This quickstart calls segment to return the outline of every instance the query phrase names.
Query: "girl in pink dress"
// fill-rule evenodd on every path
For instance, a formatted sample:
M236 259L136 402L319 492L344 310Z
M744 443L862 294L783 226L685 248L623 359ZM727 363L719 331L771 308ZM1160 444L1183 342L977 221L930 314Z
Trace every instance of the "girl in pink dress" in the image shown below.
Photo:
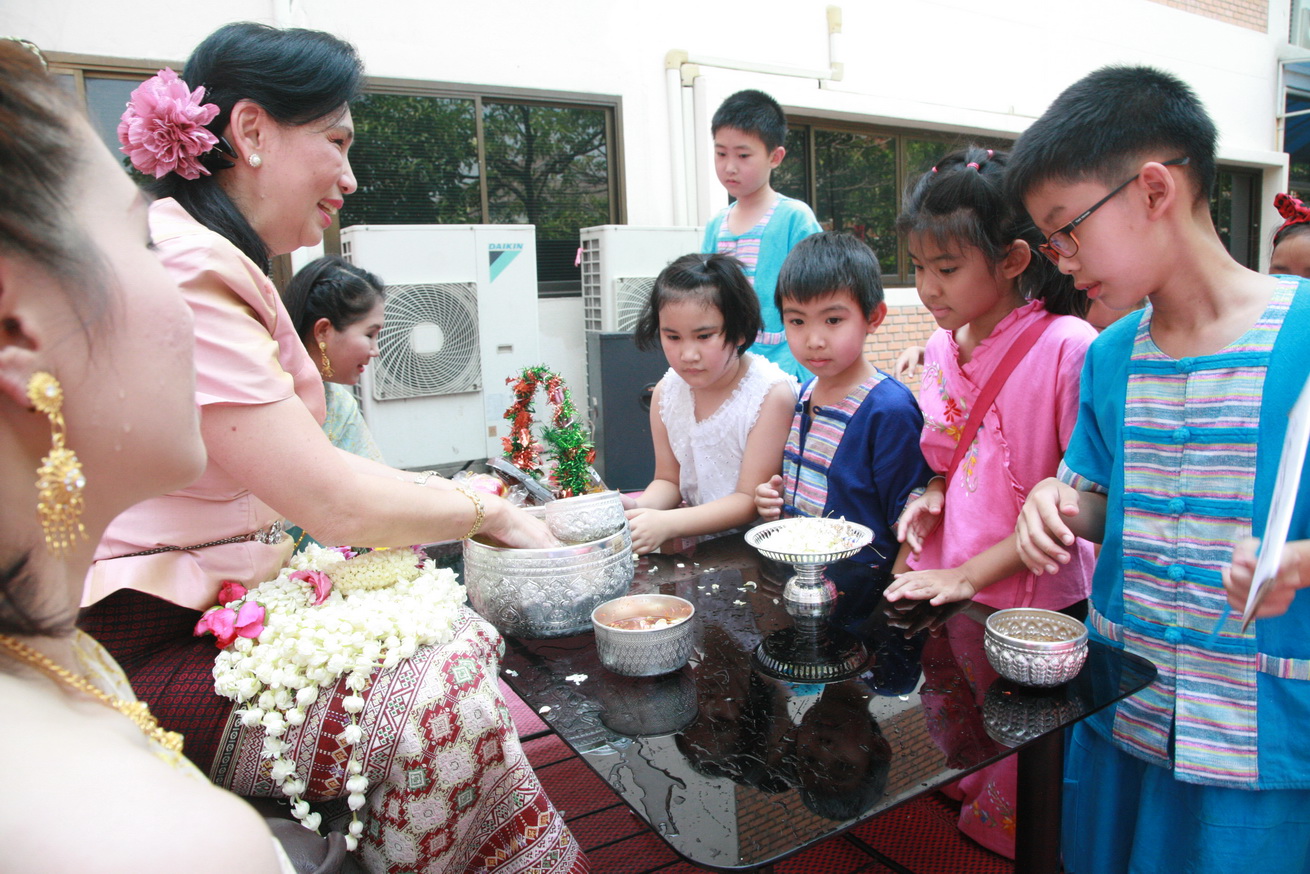
M897 526L912 572L900 574L887 591L887 600L930 599L933 604L968 599L996 608L1022 607L1085 610L1094 558L1091 544L1078 540L1070 563L1039 579L1025 568L1014 546L1013 528L1029 488L1055 473L1077 418L1081 363L1096 330L1083 319L1088 298L1034 250L1038 239L1009 206L1000 187L1007 155L975 147L949 154L917 182L897 226L907 240L920 298L940 326L926 345L919 403L925 419L920 448L937 475L906 507ZM966 777L957 786L964 799L960 828L987 847L1012 857L1014 848L1014 757ZM1035 324L1046 324L986 409L977 409L980 395L1014 343ZM962 434L971 416L981 416L981 424L951 471Z

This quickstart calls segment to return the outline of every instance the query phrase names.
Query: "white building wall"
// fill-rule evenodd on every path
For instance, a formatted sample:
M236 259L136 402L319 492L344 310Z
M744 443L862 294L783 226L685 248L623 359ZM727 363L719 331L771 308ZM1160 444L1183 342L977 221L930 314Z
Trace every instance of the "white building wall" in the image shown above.
M727 199L712 176L706 117L725 96L744 86L768 90L790 111L807 115L965 132L1018 134L1062 88L1092 69L1108 63L1148 63L1173 71L1194 86L1221 127L1221 160L1266 168L1266 195L1280 189L1286 171L1276 132L1278 52L1285 40L1289 0L1271 0L1267 34L1143 0L1011 0L982 4L972 0L861 0L841 5L840 51L845 76L837 83L698 65L701 81L673 101L686 103L690 153L675 157L668 131L681 120L671 117L666 59L672 50L741 62L827 70L830 63L827 0L757 0L749 5L712 0L670 0L652 5L599 0L488 0L231 0L222 4L176 4L167 7L145 0L3 0L0 4L0 33L23 35L49 51L181 63L196 42L221 23L244 18L325 29L357 44L370 74L385 77L619 95L622 99L623 184L629 224L700 224ZM690 181L671 178L678 160L686 163ZM686 192L687 211L680 210L679 185ZM693 89L700 101L698 114L690 108ZM1268 207L1265 226L1276 220Z

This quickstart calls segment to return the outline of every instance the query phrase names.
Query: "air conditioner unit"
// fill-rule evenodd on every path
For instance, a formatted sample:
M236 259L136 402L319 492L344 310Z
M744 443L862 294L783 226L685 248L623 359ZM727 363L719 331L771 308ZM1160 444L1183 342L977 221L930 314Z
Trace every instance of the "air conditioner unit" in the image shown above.
M387 462L399 468L427 468L498 456L502 453L503 415L514 399L505 379L540 361L535 236L531 225L360 225L341 230L342 255L352 263L377 274L386 285L385 322L379 341L380 355L366 370L360 385L362 414Z
M632 332L651 291L656 277L671 261L684 254L699 251L703 229L692 227L656 227L621 225L603 225L580 230L580 260L584 313L584 329L588 332Z

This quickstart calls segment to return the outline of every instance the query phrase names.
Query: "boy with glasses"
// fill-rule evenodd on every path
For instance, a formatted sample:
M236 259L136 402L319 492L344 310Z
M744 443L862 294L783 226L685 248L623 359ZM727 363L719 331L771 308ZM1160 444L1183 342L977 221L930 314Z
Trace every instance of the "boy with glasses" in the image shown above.
M1016 527L1021 555L1033 573L1048 573L1067 560L1075 535L1104 544L1094 574L1089 623L1091 638L1145 656L1160 672L1149 688L1075 728L1067 760L1063 851L1067 872L1157 872L1306 871L1310 865L1310 766L1297 730L1310 709L1310 599L1293 600L1284 615L1262 619L1243 632L1239 615L1228 615L1226 585L1250 584L1251 534L1263 534L1289 410L1310 372L1310 296L1294 278L1261 276L1234 262L1215 233L1208 202L1215 175L1216 129L1192 91L1173 76L1148 68L1106 67L1068 88L1015 144L1007 182L1048 242L1040 248L1094 300L1124 311L1147 299L1148 307L1109 326L1089 350L1083 370L1079 418L1058 476L1031 490ZM1310 538L1309 473L1292 522L1291 540Z

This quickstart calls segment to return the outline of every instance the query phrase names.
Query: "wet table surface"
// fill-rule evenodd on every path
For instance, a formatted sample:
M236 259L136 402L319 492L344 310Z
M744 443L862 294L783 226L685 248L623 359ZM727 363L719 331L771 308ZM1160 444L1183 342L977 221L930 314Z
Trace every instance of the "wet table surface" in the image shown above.
M600 666L592 633L546 640L508 639L502 675L510 686L678 855L703 868L732 871L758 869L1020 750L1018 870L1057 870L1062 729L1146 686L1156 674L1148 661L1093 643L1086 663L1074 681L1050 690L1023 689L996 675L983 653L984 607L897 609L883 601L868 569L845 561L827 569L841 593L838 612L828 621L795 620L783 609L782 590L793 569L762 558L739 535L703 543L688 555L652 555L639 559L631 592L677 594L696 605L694 650L687 665L675 673L649 678L623 678ZM850 654L857 640L870 656L866 667L851 679L823 683ZM856 605L854 619L841 607Z

